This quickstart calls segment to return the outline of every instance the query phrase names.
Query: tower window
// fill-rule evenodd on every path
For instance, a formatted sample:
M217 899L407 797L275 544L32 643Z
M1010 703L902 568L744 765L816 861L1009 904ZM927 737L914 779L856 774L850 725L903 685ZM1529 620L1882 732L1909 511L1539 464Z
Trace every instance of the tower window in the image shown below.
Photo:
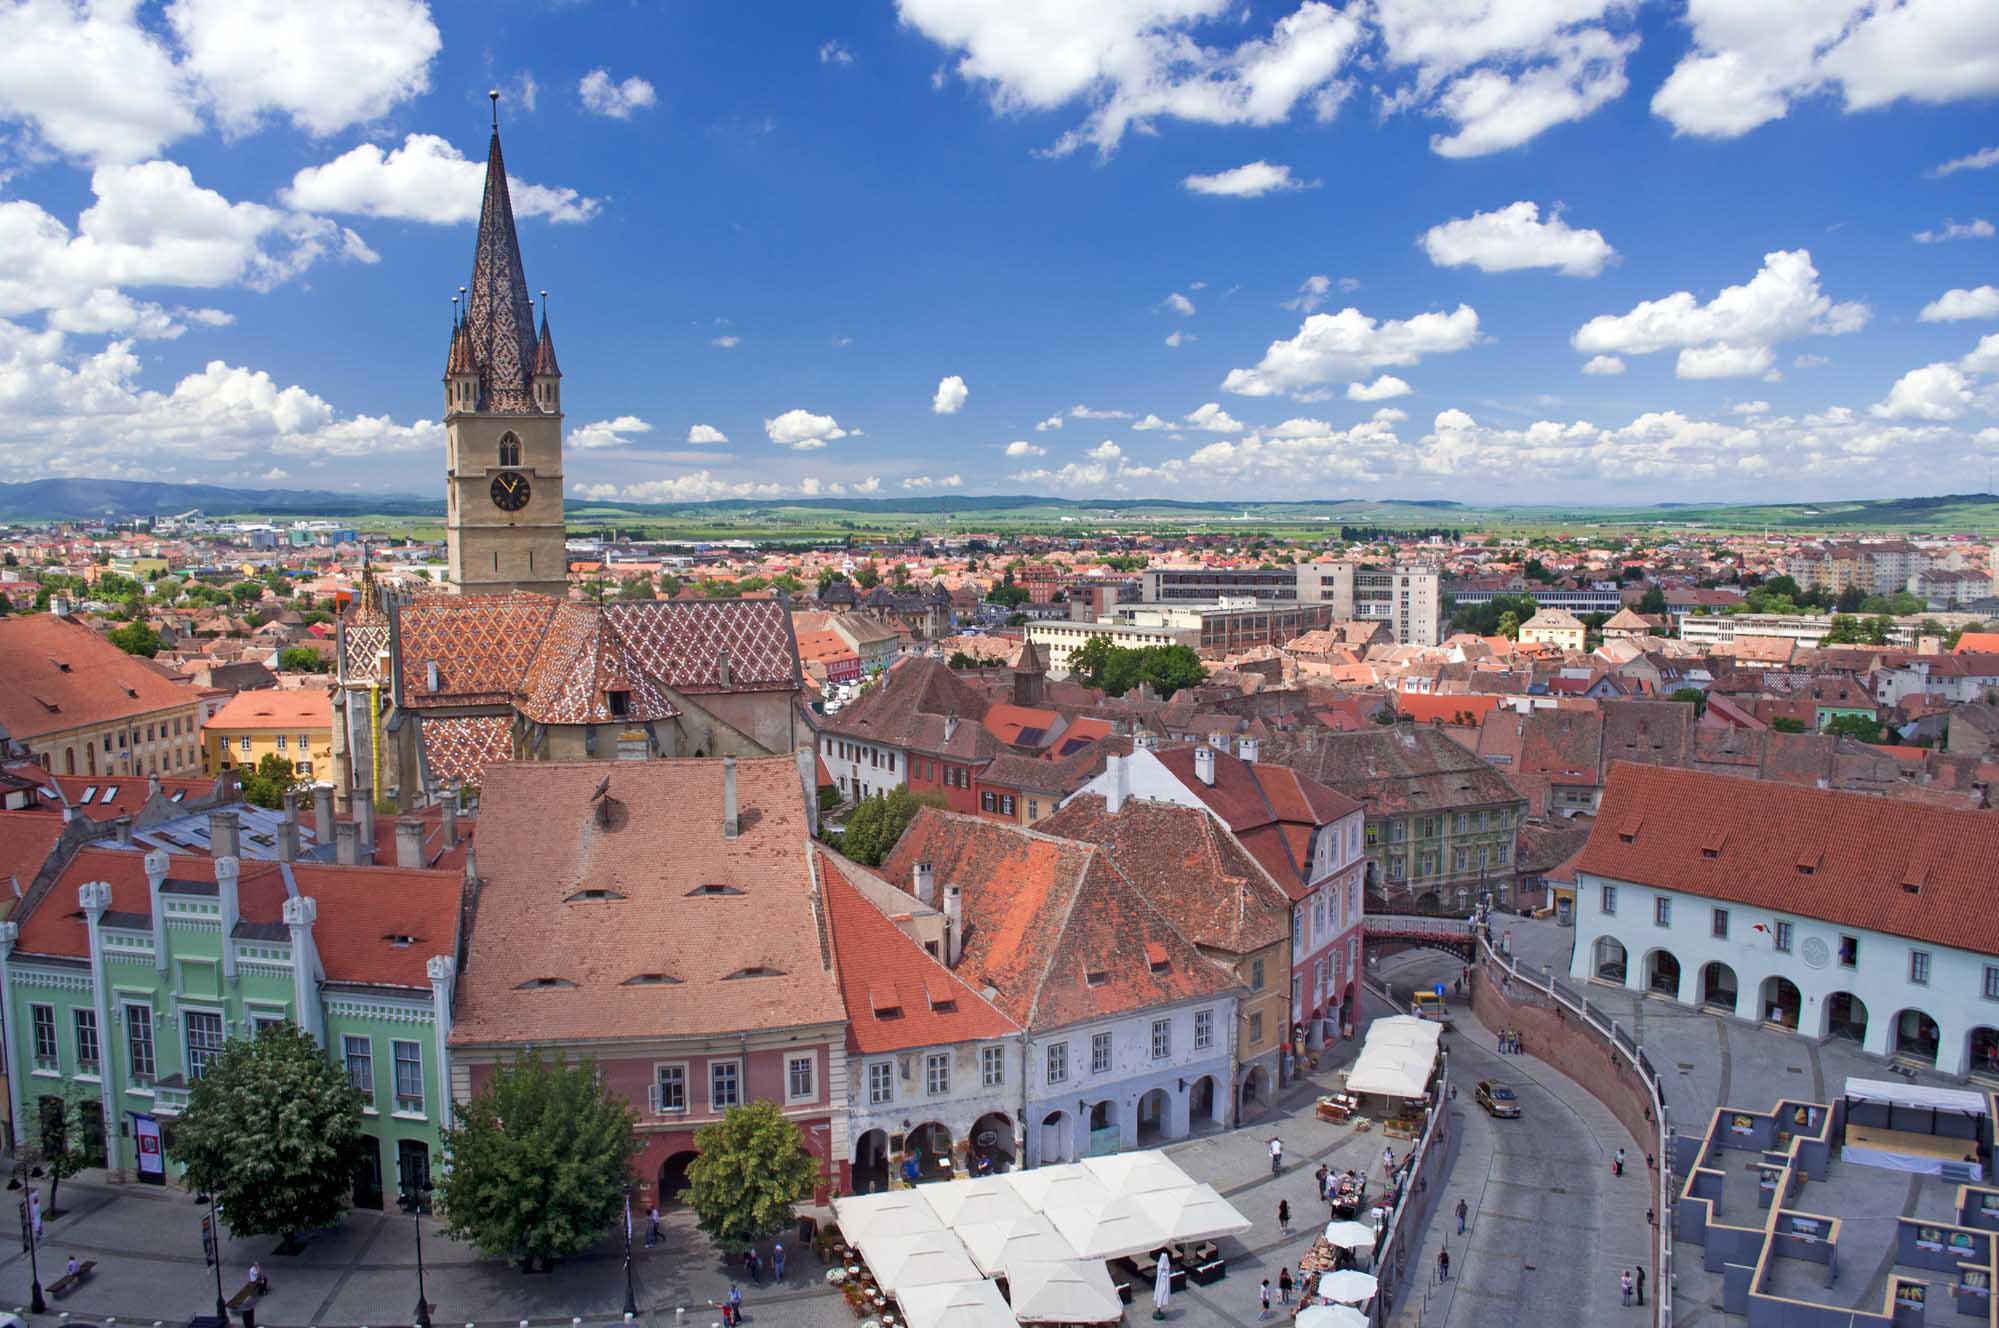
M504 468L520 467L521 463L521 449L519 439L511 432L503 434L499 442L499 465Z

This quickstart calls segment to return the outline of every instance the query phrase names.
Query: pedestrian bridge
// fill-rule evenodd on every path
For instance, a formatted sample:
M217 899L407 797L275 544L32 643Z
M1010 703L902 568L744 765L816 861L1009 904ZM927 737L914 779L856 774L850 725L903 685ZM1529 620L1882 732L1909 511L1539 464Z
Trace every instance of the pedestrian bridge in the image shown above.
M1465 919L1426 914L1384 914L1370 912L1364 916L1363 932L1366 945L1372 949L1389 946L1430 948L1444 951L1469 964L1473 959L1476 940L1473 924Z

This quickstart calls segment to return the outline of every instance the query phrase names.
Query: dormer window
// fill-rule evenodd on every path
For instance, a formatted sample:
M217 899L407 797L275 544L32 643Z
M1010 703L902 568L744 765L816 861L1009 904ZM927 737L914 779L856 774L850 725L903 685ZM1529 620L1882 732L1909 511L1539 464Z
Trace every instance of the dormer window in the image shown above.
M662 985L678 985L681 980L676 977L662 973L642 973L627 979L620 985L635 986Z
M630 706L630 693L624 689L614 689L607 692L607 700L610 716L622 718L629 714Z
M784 976L780 970L759 965L750 965L726 975L724 980Z
M625 895L612 890L597 888L578 890L565 899L566 903L615 901L626 899Z
M703 883L688 893L688 897L705 897L738 896L745 893L739 889L719 883Z
M391 933L383 937L393 948L406 949L417 943L418 938L412 935Z
M1086 970L1085 975L1086 985L1092 988L1101 987L1108 982L1108 971L1100 968L1095 970Z
M537 977L516 984L516 990L537 990L574 988L576 984L570 980L558 977Z

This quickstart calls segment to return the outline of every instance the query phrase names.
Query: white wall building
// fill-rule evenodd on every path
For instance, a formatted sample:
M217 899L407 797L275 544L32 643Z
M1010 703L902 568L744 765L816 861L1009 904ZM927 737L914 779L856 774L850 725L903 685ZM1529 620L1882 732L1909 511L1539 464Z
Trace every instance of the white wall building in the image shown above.
M1029 1035L1027 1042L1027 1158L1035 1166L1183 1138L1199 1124L1229 1125L1236 996L1225 994Z

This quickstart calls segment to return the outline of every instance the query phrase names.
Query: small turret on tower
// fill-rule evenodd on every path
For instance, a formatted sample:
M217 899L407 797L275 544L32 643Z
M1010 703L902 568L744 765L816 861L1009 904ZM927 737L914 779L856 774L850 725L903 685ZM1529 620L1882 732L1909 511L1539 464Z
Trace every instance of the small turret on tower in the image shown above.
M542 301L542 315L531 376L531 392L537 408L547 413L560 413L560 382L561 374L554 350L547 309L548 292L543 290L539 293Z
M462 318L461 303L466 288L460 286L460 294L453 297L452 331L448 349L445 377L446 391L445 415L477 409L479 376L469 333Z

